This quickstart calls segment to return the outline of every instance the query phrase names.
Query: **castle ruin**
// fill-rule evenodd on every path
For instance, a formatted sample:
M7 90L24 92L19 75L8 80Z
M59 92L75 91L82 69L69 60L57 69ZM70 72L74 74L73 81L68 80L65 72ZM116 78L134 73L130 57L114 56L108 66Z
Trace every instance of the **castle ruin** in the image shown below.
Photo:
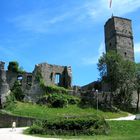
M5 63L1 61L0 64L0 103L1 107L2 105L5 101L6 96L10 93L10 91L14 85L15 81L19 81L21 85L21 88L24 94L25 94L25 98L28 100L35 101L43 94L43 91L38 80L37 81L37 76L40 75L42 76L45 86L55 85L67 88L71 88L72 78L72 71L70 66L64 66L52 65L45 63L37 64L34 69L32 73L26 72L21 73L15 72L9 70L5 70L4 67Z
M6 98L5 98L10 92L16 80L17 81L18 80L21 84L22 91L23 91L25 95L25 99L28 101L37 101L38 98L43 95L43 91L44 92L40 86L40 83L36 80L39 73L43 78L45 86L55 85L67 88L71 88L72 87L71 82L72 84L72 71L70 66L64 66L52 65L45 63L37 64L34 69L32 73L27 72L23 73L19 73L8 70L4 70L4 62L0 61L0 107L5 102ZM134 48L133 37L131 21L132 20L120 17L113 16L105 23L104 27L105 35L105 44L106 52L108 52L111 50L117 51L115 52L119 54L125 59L134 62ZM82 90L91 90L101 88L102 91L108 92L110 87L106 84L102 84L101 87L100 87L100 83L95 81L85 86L81 87Z

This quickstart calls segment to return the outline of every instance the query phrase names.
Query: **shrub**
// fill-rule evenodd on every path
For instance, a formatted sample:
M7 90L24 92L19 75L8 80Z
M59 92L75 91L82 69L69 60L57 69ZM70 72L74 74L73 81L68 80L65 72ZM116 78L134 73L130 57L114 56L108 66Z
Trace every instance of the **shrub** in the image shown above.
M82 107L84 108L87 107L96 107L96 96L93 96L95 95L91 92L84 92L86 93L82 93L81 100L79 104L81 108Z
M53 135L87 135L104 134L108 134L109 130L109 126L107 122L103 119L102 118L90 117L86 117L84 118L78 118L68 119L64 119L64 118L60 120L50 121L43 121L43 125L42 126L44 134ZM38 132L34 134L40 134L43 132ZM32 128L33 127L29 128L32 129ZM30 133L32 132L31 130ZM35 132L34 130L33 132Z
M24 96L23 91L22 93L21 85L19 81L15 81L14 85L11 90L16 99L16 100L21 101L23 100Z
M90 127L89 131L90 133L94 132L94 133L99 135L104 134L109 134L109 126L105 120L101 119L99 119L99 120L95 122L94 126Z
M15 102L16 100L14 94L12 92L7 96L6 97L6 101L3 106L6 108L8 108L10 110L15 107Z
M40 105L48 105L48 95L45 95L39 99L36 103Z
M81 100L77 97L70 95L65 95L68 101L68 104L78 104L80 101Z
M56 86L46 86L45 91L46 89L46 93L55 93L64 94L68 94L67 90L65 88Z
M81 100L77 97L69 95L62 94L52 93L54 94L45 95L37 101L38 104L43 105L48 105L52 107L56 107L57 109L57 107L64 108L62 107L67 107L68 104L78 104L80 101Z
M43 134L44 132L43 128L41 126L34 124L29 128L28 132L31 134Z
M68 101L67 100L63 94L50 94L48 97L48 101L47 99L48 103L52 106L50 107L61 108L66 107L68 105Z

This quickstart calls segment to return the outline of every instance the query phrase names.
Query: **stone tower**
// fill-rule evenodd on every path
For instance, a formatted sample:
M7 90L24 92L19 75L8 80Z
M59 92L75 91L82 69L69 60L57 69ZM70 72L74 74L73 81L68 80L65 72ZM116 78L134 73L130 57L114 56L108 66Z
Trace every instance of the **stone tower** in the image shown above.
M112 16L106 23L104 27L105 31L105 40L106 52L111 51L109 50L114 50L121 55L124 59L132 61L134 61L134 51L133 36L132 29L131 20L125 18Z

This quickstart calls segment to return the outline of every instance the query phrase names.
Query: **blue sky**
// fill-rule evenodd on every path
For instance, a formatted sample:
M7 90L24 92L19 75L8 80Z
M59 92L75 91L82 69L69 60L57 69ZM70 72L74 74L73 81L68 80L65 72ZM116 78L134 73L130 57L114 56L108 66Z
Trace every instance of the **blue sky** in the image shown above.
M72 66L73 81L73 85L84 85L89 83L99 78L99 74L97 69L97 65L98 59L104 50L104 25L107 19L111 17L112 13L116 16L120 16L131 19L133 24L133 28L135 49L135 58L136 62L140 62L140 0L112 0L112 9L109 8L109 0L0 0L0 60L6 62L7 65L9 61L18 61L20 65L27 71L31 72L34 68L34 65L39 63L46 62L50 64L63 65L68 65Z

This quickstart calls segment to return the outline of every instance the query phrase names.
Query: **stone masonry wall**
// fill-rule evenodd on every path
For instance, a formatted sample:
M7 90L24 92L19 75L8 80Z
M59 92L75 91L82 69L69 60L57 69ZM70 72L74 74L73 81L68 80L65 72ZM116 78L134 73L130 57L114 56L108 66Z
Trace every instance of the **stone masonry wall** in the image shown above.
M23 117L14 116L5 114L0 114L0 128L3 128L12 127L12 122L16 121L14 122L16 122L16 126L19 127L24 127L31 126L35 120L36 119L31 118Z
M9 86L6 80L6 73L4 69L4 65L5 63L0 61L0 108L2 108L3 104L6 100L6 97L9 93Z
M123 58L132 61L134 61L134 49L133 36L132 29L131 20L124 18L118 17L114 17L114 16L108 20L105 25L105 38L106 52L110 51L111 50L116 50L116 52L120 54Z
M0 105L2 101L3 102L4 102L5 96L8 92L10 88L11 90L15 82L16 81L18 80L21 84L21 88L24 94L25 94L25 98L29 101L29 100L33 101L37 101L38 98L43 95L44 91L41 89L39 81L35 80L39 72L40 73L43 79L46 86L55 85L62 86L60 87L70 88L71 86L72 76L71 67L64 66L52 65L46 63L42 63L35 66L35 68L32 73L25 72L23 73L14 72L7 70L6 72L4 69L4 62L0 62L0 101Z

